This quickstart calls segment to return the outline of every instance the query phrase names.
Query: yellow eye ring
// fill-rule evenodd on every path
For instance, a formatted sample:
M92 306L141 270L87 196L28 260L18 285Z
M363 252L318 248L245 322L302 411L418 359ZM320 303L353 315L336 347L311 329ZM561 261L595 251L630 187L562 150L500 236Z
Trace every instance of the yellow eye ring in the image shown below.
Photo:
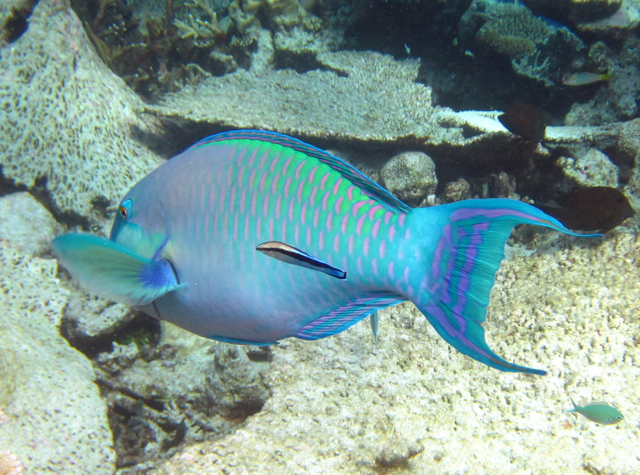
M118 213L123 220L127 220L130 217L132 204L131 200L127 200L121 204L118 208Z

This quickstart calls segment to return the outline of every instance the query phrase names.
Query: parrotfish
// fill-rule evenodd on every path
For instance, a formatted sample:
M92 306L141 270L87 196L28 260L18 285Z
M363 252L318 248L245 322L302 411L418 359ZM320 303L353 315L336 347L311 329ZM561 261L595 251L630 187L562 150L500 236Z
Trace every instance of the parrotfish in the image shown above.
M624 417L617 409L602 401L594 402L588 404L584 406L579 406L571 399L574 408L566 411L568 413L575 412L581 414L589 420L596 423L606 425L611 425L616 424L622 421Z
M486 343L482 326L495 276L504 255L504 245L513 226L525 223L545 226L567 234L573 234L558 221L533 206L510 199L469 200L428 208L412 209L349 164L320 149L296 139L276 133L243 130L216 134L197 143L142 178L121 200L109 239L87 234L65 234L53 240L53 250L64 267L91 292L121 303L140 307L144 312L206 338L239 344L270 345L290 336L311 341L339 333L380 309L408 300L414 303L442 337L460 352L498 370L542 374L546 372L507 362L492 351ZM377 327L377 316L371 322Z

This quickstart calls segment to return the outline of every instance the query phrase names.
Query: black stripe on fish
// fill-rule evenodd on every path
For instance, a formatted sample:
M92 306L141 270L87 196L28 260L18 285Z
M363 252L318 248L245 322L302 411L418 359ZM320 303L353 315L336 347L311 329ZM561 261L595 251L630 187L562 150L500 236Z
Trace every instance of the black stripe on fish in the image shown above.
M289 264L295 265L324 273L339 279L346 279L346 272L331 265L301 250L282 242L276 241L268 241L257 246L256 250L263 253L268 256Z

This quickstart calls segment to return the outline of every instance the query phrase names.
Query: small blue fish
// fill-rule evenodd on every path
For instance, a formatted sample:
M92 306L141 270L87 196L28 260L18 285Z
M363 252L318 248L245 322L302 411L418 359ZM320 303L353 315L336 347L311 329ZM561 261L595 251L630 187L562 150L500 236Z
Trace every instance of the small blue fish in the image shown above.
M506 362L487 347L482 326L495 276L504 255L503 248L512 228L519 224L534 224L573 234L558 221L526 203L504 199L469 200L430 208L412 209L345 162L320 149L285 135L258 131L234 131L208 137L168 161L140 181L123 197L109 239L83 234L67 234L53 240L53 250L63 265L92 292L125 304L139 306L145 312L207 338L239 344L269 345L288 337L313 340L337 334L371 314L372 329L377 340L377 310L408 300L416 305L443 338L462 353L498 370L542 374L546 372Z
M622 421L624 417L617 409L602 401L594 402L588 404L584 406L579 406L570 398L575 408L565 411L568 413L575 412L581 414L589 420L596 423L606 425L613 425Z

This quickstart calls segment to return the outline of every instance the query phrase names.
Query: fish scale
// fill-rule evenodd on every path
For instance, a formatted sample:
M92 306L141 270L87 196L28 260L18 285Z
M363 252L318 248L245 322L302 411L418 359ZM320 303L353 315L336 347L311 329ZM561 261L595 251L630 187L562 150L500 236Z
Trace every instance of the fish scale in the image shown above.
M493 353L486 343L482 327L494 278L504 254L503 248L513 226L524 223L535 224L572 234L558 221L530 205L507 199L472 200L429 208L412 209L347 163L313 146L284 135L258 131L233 131L206 138L159 167L134 186L123 198L109 240L95 236L70 234L54 239L53 249L60 260L88 289L117 301L141 307L147 314L164 319L201 336L234 343L267 345L287 337L315 339L339 333L377 310L410 299L444 339L461 352L502 371L545 372L509 363Z

